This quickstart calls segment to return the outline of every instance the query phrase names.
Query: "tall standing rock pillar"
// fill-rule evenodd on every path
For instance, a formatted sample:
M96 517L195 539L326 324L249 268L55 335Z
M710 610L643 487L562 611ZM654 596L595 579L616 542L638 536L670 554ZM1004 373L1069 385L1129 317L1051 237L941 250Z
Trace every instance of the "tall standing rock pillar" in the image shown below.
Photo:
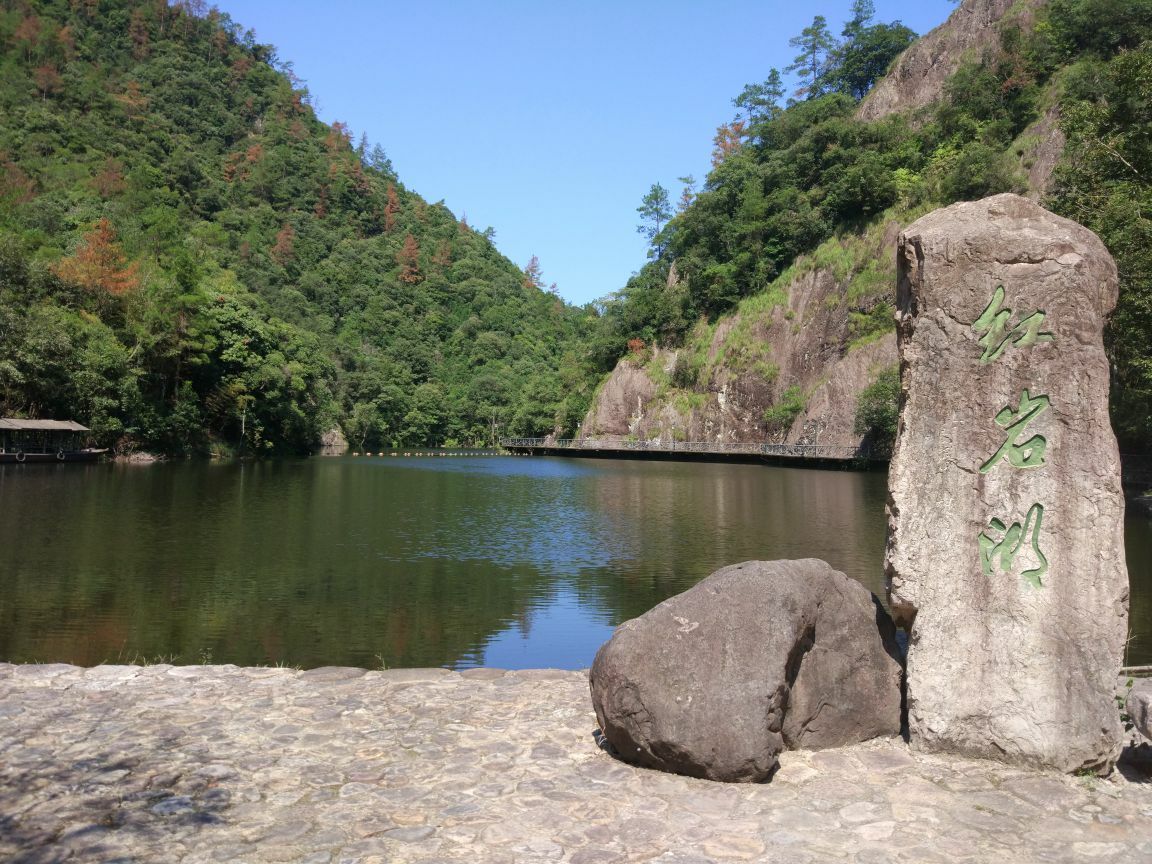
M900 429L890 469L889 526L885 565L893 614L910 632L907 672L909 729L913 746L1071 771L1108 769L1120 753L1121 729L1113 694L1126 636L1128 591L1118 450L1108 416L1109 369L1102 342L1103 326L1117 299L1117 274L1112 258L1093 232L1017 196L1005 194L936 211L914 222L900 237L898 252L899 343L903 392Z

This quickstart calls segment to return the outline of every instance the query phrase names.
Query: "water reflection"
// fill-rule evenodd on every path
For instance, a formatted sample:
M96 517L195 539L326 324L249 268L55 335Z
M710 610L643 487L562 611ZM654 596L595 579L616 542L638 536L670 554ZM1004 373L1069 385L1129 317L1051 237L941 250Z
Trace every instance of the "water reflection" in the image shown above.
M128 659L367 666L474 665L583 667L617 622L633 617L723 565L756 558L820 556L882 595L884 476L750 466L551 459L359 457L256 464L183 463L151 466L0 466L0 660L94 663ZM1128 551L1133 580L1133 662L1152 662L1149 568L1152 538L1148 520L1129 520Z

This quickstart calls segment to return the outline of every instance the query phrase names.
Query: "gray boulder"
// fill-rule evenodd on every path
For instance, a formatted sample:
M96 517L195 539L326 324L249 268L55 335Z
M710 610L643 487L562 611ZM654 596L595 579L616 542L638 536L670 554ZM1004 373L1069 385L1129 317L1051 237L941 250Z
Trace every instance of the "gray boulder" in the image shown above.
M1128 694L1125 709L1137 731L1147 740L1152 741L1152 678L1135 681Z
M714 780L756 783L771 776L781 749L822 749L901 732L901 664L892 621L868 590L819 559L746 562L721 569L688 590L663 602L638 618L624 622L598 652L590 673L592 700L603 733L622 759L647 767Z
M891 608L897 621L911 628L907 664L908 724L912 746L1065 771L1108 770L1120 752L1121 730L1113 694L1127 633L1128 586L1123 537L1124 511L1118 452L1108 413L1109 367L1101 335L1117 297L1117 275L1110 255L1095 234L1018 196L1006 194L937 210L910 225L899 239L897 300L902 397L900 429L889 473L889 528L886 563Z

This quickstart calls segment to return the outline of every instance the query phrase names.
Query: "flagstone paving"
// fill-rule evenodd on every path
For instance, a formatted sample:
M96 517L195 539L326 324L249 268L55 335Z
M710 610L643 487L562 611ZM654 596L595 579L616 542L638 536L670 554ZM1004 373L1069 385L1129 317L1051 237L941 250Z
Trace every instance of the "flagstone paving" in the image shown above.
M527 862L700 864L731 861L812 862L1152 862L1152 784L1117 773L1110 778L1070 777L911 752L899 739L816 753L784 753L779 773L765 785L724 785L632 768L598 749L585 672L315 669L310 671L224 666L0 666L0 860L16 862L299 862L303 864L378 864L382 862Z

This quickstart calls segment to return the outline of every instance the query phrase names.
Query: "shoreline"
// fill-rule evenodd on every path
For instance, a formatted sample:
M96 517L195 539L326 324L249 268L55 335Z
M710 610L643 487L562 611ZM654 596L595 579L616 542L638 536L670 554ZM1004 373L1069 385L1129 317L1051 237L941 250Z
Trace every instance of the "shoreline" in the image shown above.
M912 751L898 738L834 750L782 753L780 770L769 784L722 784L648 771L620 762L598 748L585 671L469 669L364 669L209 666L0 666L0 858L32 864L73 858L88 861L377 863L399 861L528 862L701 864L726 861L861 862L1141 860L1152 856L1152 785L1115 772L1109 779L1075 777Z

